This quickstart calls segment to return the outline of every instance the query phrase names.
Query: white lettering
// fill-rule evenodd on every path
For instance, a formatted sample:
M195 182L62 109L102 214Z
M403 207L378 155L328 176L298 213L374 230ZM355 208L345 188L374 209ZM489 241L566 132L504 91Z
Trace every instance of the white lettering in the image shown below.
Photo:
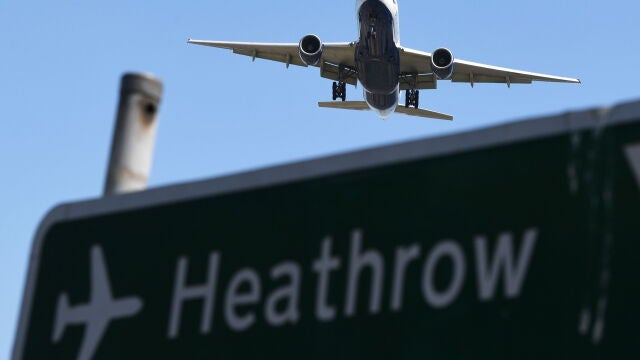
M288 322L294 324L298 321L299 317L298 303L300 287L301 273L300 266L293 262L287 262L279 264L271 270L271 279L275 280L286 275L290 280L289 284L285 285L274 291L268 297L265 306L265 316L268 323L274 326L281 326ZM284 302L286 306L284 311L278 312L277 307L280 302Z
M640 188L640 143L630 145L626 146L625 151L636 181L637 184Z
M362 229L354 229L350 235L348 260L343 269L341 256L332 253L333 238L329 235L322 240L319 254L310 266L291 260L282 260L260 277L258 270L253 268L226 269L222 273L230 277L227 283L218 282L222 255L218 252L210 252L205 272L206 278L193 284L188 282L190 260L193 273L203 271L194 269L193 259L183 256L177 259L167 334L169 340L181 336L181 327L196 326L185 320L187 325L182 324L186 306L190 318L194 315L193 311L201 308L199 329L192 329L203 334L210 334L214 325L218 287L225 290L223 302L217 305L223 312L222 317L231 331L240 332L248 330L262 318L268 327L279 327L298 324L304 315L300 312L313 306L310 302L315 299L315 321L333 322L341 309L345 318L354 317L358 310L371 314L379 314L388 294L390 312L399 312L410 303L413 311L416 299L409 300L407 296L420 292L427 305L437 310L451 306L461 295L467 275L467 261L476 261L475 265L469 264L470 277L476 277L477 300L489 301L504 293L504 298L518 298L523 288L536 245L538 228L529 228L523 232L521 242L515 245L514 232L501 232L493 243L484 235L474 235L471 258L467 258L460 243L449 239L438 241L427 253L425 247L430 239L406 245L398 245L387 254L374 247L365 248ZM302 283L307 277L303 270L317 274L315 285ZM390 280L389 294L385 293L386 278ZM385 268L385 254L392 263ZM271 282L263 288L262 280ZM301 292L315 290L315 294ZM219 281L227 281L225 276ZM472 299L464 299L467 304Z
M351 240L351 247L348 278L347 292L345 308L345 316L354 316L357 299L358 282L361 272L365 267L369 267L372 273L371 278L371 287L369 307L369 312L373 314L380 311L382 294L384 261L380 253L375 250L369 250L361 254L362 240L362 230L353 230Z
M213 313L220 258L219 252L212 252L209 257L207 280L205 284L198 286L187 286L186 282L188 262L188 257L179 257L176 272L168 335L170 339L176 338L179 334L179 329L182 305L186 301L202 298L204 300L200 331L203 335L210 332Z
M422 284L423 294L428 304L436 308L442 308L446 307L452 303L458 295L461 290L464 283L466 265L462 248L455 242L448 239L437 244L428 256L424 266ZM451 257L453 268L453 272L452 279L447 289L441 292L436 289L434 285L434 277L437 264L445 256Z
M225 306L225 318L229 327L235 331L243 331L249 328L255 321L256 317L254 312L250 311L243 315L238 315L236 307L255 304L259 301L261 292L261 286L259 278L257 274L254 270L246 268L239 271L235 274L231 280L226 293ZM240 294L240 289L243 284L247 284L249 290Z
M315 314L318 320L323 321L332 321L335 317L335 308L327 303L329 283L330 279L330 272L339 268L340 266L340 259L337 257L331 257L331 246L332 238L328 237L323 240L321 247L321 257L313 262L313 269L318 275L315 309Z
M420 246L416 244L406 247L401 247L396 250L394 274L393 277L393 285L391 299L391 309L394 311L400 311L402 306L404 291L405 275L406 269L410 262L416 260L420 254Z
M479 236L474 239L474 243L476 259L478 291L478 295L481 300L491 300L495 295L495 291L500 273L504 273L505 280L504 285L505 296L508 298L514 298L519 295L526 275L531 257L535 246L537 235L537 229L533 228L525 231L518 258L514 261L513 256L513 237L511 233L506 232L499 235L498 242L493 255L493 262L489 265L487 245L487 241L486 237Z

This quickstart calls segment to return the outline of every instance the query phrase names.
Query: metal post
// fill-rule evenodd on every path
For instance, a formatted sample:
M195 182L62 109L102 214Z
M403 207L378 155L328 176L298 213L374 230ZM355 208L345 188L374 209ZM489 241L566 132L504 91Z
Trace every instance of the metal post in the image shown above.
M146 74L128 73L122 76L119 104L104 192L105 196L142 190L146 188L151 166L157 128L157 116L163 88L161 81L153 76Z

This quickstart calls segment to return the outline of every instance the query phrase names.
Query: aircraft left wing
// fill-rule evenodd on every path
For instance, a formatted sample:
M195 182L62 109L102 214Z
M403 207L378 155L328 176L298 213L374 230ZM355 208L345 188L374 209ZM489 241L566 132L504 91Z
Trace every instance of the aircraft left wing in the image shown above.
M215 41L187 39L188 43L231 50L234 53L251 57L253 61L258 58L285 63L287 67L294 65L308 67L300 58L298 50L299 43L264 43L242 42ZM345 70L343 74L345 77L344 81L353 85L356 83L355 69L354 48L355 44L352 42L345 42L341 43L323 43L323 53L321 59L316 66L321 68L321 76L334 80L338 80L338 72L341 65Z
M472 86L476 83L506 83L507 85L516 84L529 84L534 81L576 83L581 83L579 79L542 74L500 67L482 64L464 60L454 59L455 65L453 74L450 80L453 82L461 82L470 83ZM433 73L430 67L432 54L407 48L400 48L400 70L402 74L415 74L417 75Z

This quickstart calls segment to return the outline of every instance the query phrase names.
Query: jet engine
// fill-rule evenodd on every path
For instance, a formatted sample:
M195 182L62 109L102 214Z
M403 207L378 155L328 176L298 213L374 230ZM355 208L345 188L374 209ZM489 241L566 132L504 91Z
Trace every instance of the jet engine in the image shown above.
M439 48L434 51L431 58L431 67L433 72L439 80L446 80L450 79L453 74L455 65L453 55L451 51L445 48Z
M312 66L316 65L319 61L322 55L323 51L323 44L319 37L315 35L305 35L300 41L299 44L299 55L302 61L307 65Z

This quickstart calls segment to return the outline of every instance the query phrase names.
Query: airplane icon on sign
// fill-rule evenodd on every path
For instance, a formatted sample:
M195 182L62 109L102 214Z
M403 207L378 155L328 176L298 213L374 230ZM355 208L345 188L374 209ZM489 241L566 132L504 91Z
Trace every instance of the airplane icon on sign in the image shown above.
M79 360L87 360L91 359L110 322L115 319L135 316L142 309L143 303L139 297L130 297L115 299L111 292L104 255L100 246L93 246L91 250L91 280L90 299L89 303L70 306L68 295L63 292L58 299L52 339L54 344L61 340L67 326L76 325L85 325L85 334L77 358Z

